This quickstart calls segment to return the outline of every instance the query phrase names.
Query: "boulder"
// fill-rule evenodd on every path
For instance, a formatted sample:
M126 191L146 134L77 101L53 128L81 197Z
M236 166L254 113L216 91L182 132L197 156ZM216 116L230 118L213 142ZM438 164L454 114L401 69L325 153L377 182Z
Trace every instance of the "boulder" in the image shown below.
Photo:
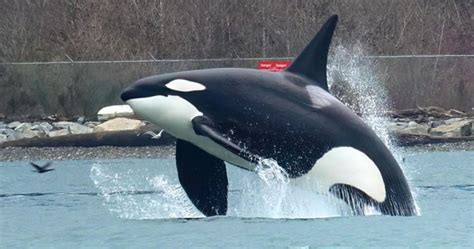
M111 106L108 106L103 108L98 111L97 116L98 116L98 120L102 122L105 121L118 117L127 117L129 118L134 117L134 113L130 106L126 105L115 105Z
M58 130L50 131L48 134L49 137L55 137L60 136L69 135L70 133L68 129L62 129Z
M444 120L432 120L434 121L430 121L429 124L430 128L435 128L441 125L444 125L445 124Z
M12 122L8 124L7 123L7 128L14 129L23 123L20 122L18 121L14 121Z
M24 138L31 138L40 137L45 134L43 133L42 135L39 131L35 130L32 130L32 125L29 123L22 123L16 127L13 131L13 133L10 132L9 136L8 134L9 140L12 140Z
M8 141L8 139L7 135L3 134L0 134L0 143L2 143L6 141Z
M445 123L445 124L449 125L460 122L467 120L468 119L462 118L450 118L452 119L448 119L444 121Z
M403 129L407 127L408 124L403 122L388 122L386 125L386 129L390 131L398 131Z
M129 130L133 130L138 129L143 126L144 126L144 122L143 122L139 120L124 118L116 118L111 120L110 120L98 125L94 128L94 132L112 131Z
M63 121L59 122L57 122L53 123L53 126L58 129L66 129L68 130L70 134L79 134L92 133L93 131L93 129L84 125L78 124L78 123Z
M71 134L81 134L92 133L93 131L93 129L92 128L79 124L75 123L72 125L70 125L68 129Z
M452 121L443 125L430 129L430 134L434 136L458 137L469 136L473 135L472 134L472 130L473 120L460 120L456 122Z
M7 140L16 140L20 138L20 135L13 130L11 129L3 129L1 132L1 133L6 135L7 136Z
M89 122L85 122L84 125L90 128L92 128L96 127L96 126L101 124L100 122L88 121Z
M59 121L61 122L56 122L52 123L53 127L57 129L68 129L69 126L75 123L71 122L65 121Z
M428 126L420 124L418 124L415 122L409 122L407 126L402 128L399 130L398 131L399 133L412 134L427 134L428 132Z
M455 116L460 116L462 117L467 116L469 115L461 111L455 109L451 109L448 111L450 115Z
M41 130L47 132L51 131L53 128L53 126L47 122L42 122L38 123L34 123L31 129L34 130Z
M46 130L50 131L54 128L53 127L50 123L47 122L43 122L39 124L40 127Z
M31 130L32 129L32 125L29 123L21 123L21 124L17 126L14 130L17 132L22 133L28 130Z
M35 138L44 136L44 134L42 134L38 131L30 130L31 129L27 129L25 130L20 133L19 134L20 138Z

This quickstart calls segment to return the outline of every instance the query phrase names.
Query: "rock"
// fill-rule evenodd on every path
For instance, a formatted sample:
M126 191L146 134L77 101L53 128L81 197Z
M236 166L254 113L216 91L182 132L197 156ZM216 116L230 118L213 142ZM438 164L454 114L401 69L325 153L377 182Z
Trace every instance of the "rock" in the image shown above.
M472 128L473 120L460 120L462 121L446 123L445 125L441 125L437 127L430 130L430 134L436 136L460 137L465 136L471 136L472 134Z
M473 123L472 121L468 123L465 124L467 125L461 126L460 133L461 136L470 136L474 133L472 131Z
M50 124L46 122L34 122L32 126L31 130L37 131L39 136L41 137L45 137L49 136L49 132L53 129L53 126Z
M68 129L62 129L58 130L50 131L48 134L49 137L54 137L66 135L69 135L70 133Z
M32 125L29 123L22 123L13 130L11 129L5 129L1 132L8 136L8 140L15 140L24 138L28 138L41 137L43 134L41 132L32 130Z
M12 140L16 140L20 138L19 134L17 134L14 130L10 129L3 129L0 133L5 134L7 136L7 140L9 141Z
M85 122L85 118L86 117L82 116L78 118L77 121L78 123L83 124Z
M460 122L466 120L465 118L453 118L445 120L445 124L449 125Z
M34 123L31 129L34 130L41 130L47 132L51 131L53 128L53 126L47 122L43 122L39 123Z
M430 128L435 128L441 125L444 125L445 123L445 121L441 120L433 120L435 121L430 121L429 124Z
M101 122L97 122L89 121L90 122L85 122L84 125L90 128L92 128L96 127L96 126L101 124Z
M17 121L14 121L12 122L8 124L7 123L7 128L14 129L20 125L21 125L21 123Z
M46 130L49 131L50 131L54 128L53 127L50 123L46 122L42 122L41 124L40 122L40 127L41 127Z
M424 125L418 124L415 122L409 122L408 126L405 127L397 131L401 133L412 134L427 134L428 132L428 127Z
M21 124L17 126L14 130L17 132L23 133L24 132L28 130L31 130L32 129L32 125L29 123L21 123Z
M29 130L31 129L27 129L23 131L19 134L21 138L33 138L42 137L39 131Z
M409 121L410 123L411 119L407 118L394 118L394 122L395 121L399 123L404 123L408 124Z
M407 123L401 122L388 122L386 126L386 129L390 131L398 131L402 129L407 127Z
M2 143L6 141L8 141L8 139L7 135L3 134L0 134L0 143Z
M116 118L111 120L110 120L103 123L99 125L94 128L94 132L109 131L129 130L133 130L138 129L144 125L144 122L143 122L139 120L124 118Z
M451 109L447 112L451 115L454 116L459 116L463 117L468 115L467 114L461 111L455 109Z
M93 132L93 129L84 125L78 124L73 122L61 121L62 122L57 122L53 123L53 126L58 129L66 129L68 130L70 134L82 134L89 133Z
M69 130L71 134L79 134L92 133L93 131L93 129L91 128L80 124L74 123L74 124L69 126Z
M7 127L7 126L4 122L0 122L0 129L8 128Z
M71 124L75 124L73 122L63 121L59 121L61 122L56 122L52 123L53 127L57 129L67 129Z
M105 121L118 117L134 117L134 113L130 106L126 105L114 105L112 106L108 106L103 108L99 110L97 114L99 122L100 121Z

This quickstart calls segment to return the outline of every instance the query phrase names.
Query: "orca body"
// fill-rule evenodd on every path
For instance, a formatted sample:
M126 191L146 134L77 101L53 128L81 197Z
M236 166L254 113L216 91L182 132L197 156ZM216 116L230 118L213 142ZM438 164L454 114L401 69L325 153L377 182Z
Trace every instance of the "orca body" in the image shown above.
M261 159L273 159L297 183L318 192L328 192L345 201L357 213L362 213L365 207L370 206L387 215L416 215L416 207L408 185L401 169L389 150L371 129L352 111L328 92L326 73L327 56L331 39L337 22L337 16L333 16L324 25L320 31L286 71L274 73L250 69L224 68L178 72L149 77L139 80L125 90L120 97L131 106L135 113L160 127L177 138L176 158L179 180L191 201L206 216L225 215L227 210L227 177L224 161L248 170L254 170Z

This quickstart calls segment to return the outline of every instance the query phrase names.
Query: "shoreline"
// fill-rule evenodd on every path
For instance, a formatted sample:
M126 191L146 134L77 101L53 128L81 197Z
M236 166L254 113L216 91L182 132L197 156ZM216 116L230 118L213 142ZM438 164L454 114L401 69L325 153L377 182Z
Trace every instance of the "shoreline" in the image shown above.
M109 160L131 158L144 159L167 158L174 158L175 154L175 145L163 145L161 146L123 147L108 146L90 147L14 147L0 148L0 162L27 161L41 161L76 160ZM417 145L408 147L396 146L394 149L405 155L413 153L420 153L432 151L434 152L459 151L474 151L474 141L468 141L465 142Z
M133 158L167 158L174 157L175 151L175 138L168 134L158 127L145 121L119 116L115 113L111 116L100 116L102 121L87 121L83 118L79 118L75 121L46 120L46 118L29 123L14 121L7 123L0 121L0 161L15 161L22 160L26 161L45 160L87 160ZM461 112L453 109L447 110L437 107L418 108L414 109L401 110L378 117L383 123L392 143L399 151L462 150L474 150L474 115ZM51 119L58 119L55 117L47 117Z
M48 161L67 160L99 160L103 159L108 160L130 158L148 159L159 158L172 158L175 154L175 145L166 145L163 146L124 147L104 146L94 147L9 147L0 149L0 162L25 161L37 161L44 160Z

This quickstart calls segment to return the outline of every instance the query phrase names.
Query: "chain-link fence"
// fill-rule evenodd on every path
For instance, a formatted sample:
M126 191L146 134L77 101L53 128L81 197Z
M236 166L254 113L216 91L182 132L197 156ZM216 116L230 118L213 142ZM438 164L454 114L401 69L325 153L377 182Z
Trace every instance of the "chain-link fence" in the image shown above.
M157 60L153 58L149 60L127 61L78 61L18 63L6 63L0 64L0 113L8 117L35 116L42 116L56 114L68 117L84 115L93 116L103 106L122 103L119 97L121 90L136 80L143 77L162 73L206 68L231 67L256 68L257 61L269 59L289 59L287 58L253 58L184 60ZM389 101L395 109L413 108L417 106L439 106L447 109L452 108L471 112L474 105L474 56L470 55L462 56L411 56L371 56L361 57L361 60L368 62L374 68L373 72L380 72L384 86L387 90Z

